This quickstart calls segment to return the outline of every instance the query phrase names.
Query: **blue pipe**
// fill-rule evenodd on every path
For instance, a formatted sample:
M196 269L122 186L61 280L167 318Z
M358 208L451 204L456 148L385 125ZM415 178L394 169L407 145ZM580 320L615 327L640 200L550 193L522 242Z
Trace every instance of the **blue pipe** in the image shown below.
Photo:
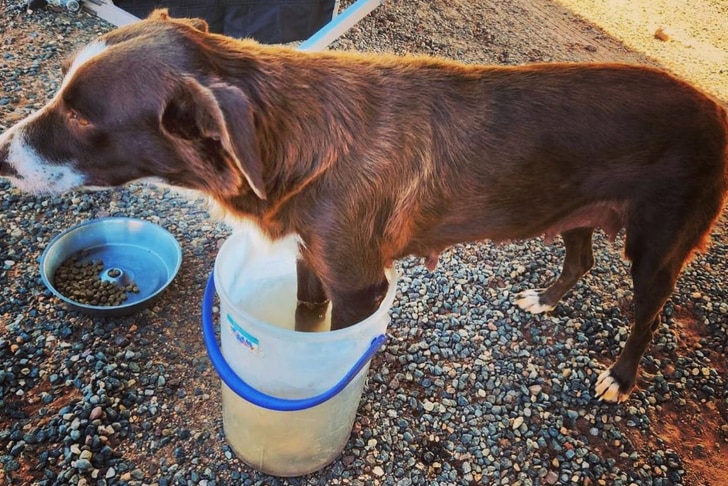
M302 399L284 399L268 395L252 387L239 377L226 361L216 340L213 321L213 303L216 290L214 282L214 272L212 272L208 280L204 295L202 309L202 325L203 337L210 360L224 383L239 396L251 403L263 408L278 411L299 411L317 406L335 396L343 390L372 358L386 341L386 336L382 334L375 337L366 351L340 381L327 391L313 397Z

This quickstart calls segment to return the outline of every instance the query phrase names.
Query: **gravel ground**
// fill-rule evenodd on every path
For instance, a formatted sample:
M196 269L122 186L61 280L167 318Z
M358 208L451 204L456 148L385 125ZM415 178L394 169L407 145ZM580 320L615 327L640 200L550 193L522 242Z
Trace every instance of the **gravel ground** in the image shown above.
M595 268L549 316L529 316L513 305L512 293L546 284L558 273L564 249L558 241L548 247L539 240L495 246L488 243L459 245L442 255L438 269L431 273L415 258L399 261L400 280L386 349L375 357L349 443L340 458L318 473L285 481L259 474L236 459L222 436L219 381L205 354L200 331L200 303L206 278L228 229L209 218L202 203L142 185L105 193L76 193L56 198L24 196L0 181L0 484L173 484L192 485L251 484L282 485L447 484L728 485L728 397L725 356L728 351L728 222L725 215L714 231L714 245L686 268L643 365L638 388L623 406L599 404L591 394L597 374L618 355L629 327L631 288L620 242L609 244L597 237ZM343 49L430 53L475 62L513 64L531 61L613 60L653 63L561 7L544 1L502 0L405 2L389 1L337 43ZM66 310L44 287L38 273L38 258L52 236L87 219L110 215L141 217L169 229L183 245L185 263L176 280L154 306L133 317L101 320ZM46 10L28 14L17 0L1 3L0 128L7 127L42 105L60 85L60 61L73 50L111 27L96 18Z

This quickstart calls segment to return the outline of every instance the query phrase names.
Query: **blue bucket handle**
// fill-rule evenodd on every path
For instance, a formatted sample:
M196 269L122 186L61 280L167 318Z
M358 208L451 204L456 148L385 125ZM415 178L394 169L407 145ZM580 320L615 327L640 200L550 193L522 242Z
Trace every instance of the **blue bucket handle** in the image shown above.
M310 398L298 399L284 399L268 395L252 387L239 377L226 361L219 347L215 336L213 320L213 302L215 293L214 270L210 275L205 290L202 307L202 326L203 336L209 358L224 383L239 396L260 407L277 411L298 411L314 407L332 398L343 390L372 358L386 341L386 337L383 333L375 337L366 351L340 381L328 390Z

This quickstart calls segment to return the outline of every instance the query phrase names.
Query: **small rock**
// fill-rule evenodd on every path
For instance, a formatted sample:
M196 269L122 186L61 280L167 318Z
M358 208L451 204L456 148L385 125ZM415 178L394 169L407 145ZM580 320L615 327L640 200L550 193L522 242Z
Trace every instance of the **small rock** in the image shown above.
M549 471L546 475L544 479L545 482L552 485L557 483L559 479L559 477L557 473L553 471Z
M512 429L515 430L519 428L524 422L524 417L520 416L515 418L512 425Z
M118 335L113 338L114 343L119 347L123 347L129 344L129 340L123 335Z
M100 418L103 414L103 410L101 406L96 406L98 407L93 408L89 415L89 420L95 420Z
M11 448L10 452L11 456L16 457L23 451L26 445L26 443L25 442L21 440Z
M654 38L663 42L667 42L670 38L670 37L665 31L662 27L661 27L656 30L654 34Z

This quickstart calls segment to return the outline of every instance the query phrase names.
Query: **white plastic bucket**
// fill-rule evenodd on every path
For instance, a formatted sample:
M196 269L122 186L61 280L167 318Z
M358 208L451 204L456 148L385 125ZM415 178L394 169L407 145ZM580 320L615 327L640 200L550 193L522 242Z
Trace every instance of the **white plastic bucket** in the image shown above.
M259 471L281 477L300 476L320 469L336 458L346 445L352 428L371 358L382 346L396 289L396 273L392 268L384 271L391 285L379 309L372 316L353 326L335 331L303 333L293 330L296 301L296 246L288 242L271 247L258 244L258 239L249 233L237 233L230 237L221 248L207 286L203 304L203 332L209 356L222 380L223 428L229 444L242 460ZM220 299L220 336L222 353L215 339L212 306L216 289Z

